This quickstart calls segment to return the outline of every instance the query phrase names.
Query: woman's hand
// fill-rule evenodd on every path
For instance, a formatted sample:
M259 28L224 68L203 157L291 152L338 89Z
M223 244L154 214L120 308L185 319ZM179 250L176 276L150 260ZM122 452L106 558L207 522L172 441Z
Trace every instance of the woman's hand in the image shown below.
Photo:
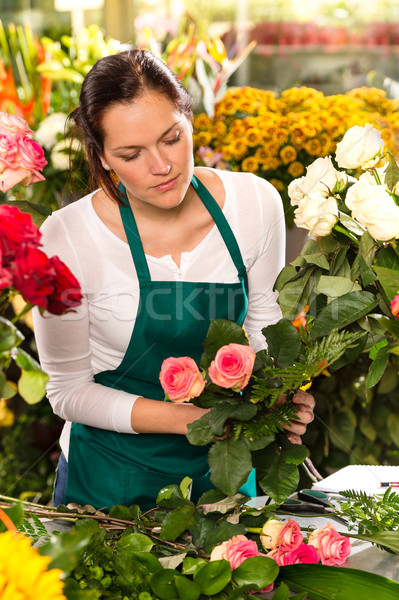
M313 421L314 417L314 413L315 401L313 396L301 390L298 390L293 397L292 401L297 407L298 411L295 419L290 422L290 425L283 425L283 428L288 432L287 435L288 439L293 443L302 443L301 436L305 433L307 425ZM282 404L286 402L286 394L281 394L277 403Z

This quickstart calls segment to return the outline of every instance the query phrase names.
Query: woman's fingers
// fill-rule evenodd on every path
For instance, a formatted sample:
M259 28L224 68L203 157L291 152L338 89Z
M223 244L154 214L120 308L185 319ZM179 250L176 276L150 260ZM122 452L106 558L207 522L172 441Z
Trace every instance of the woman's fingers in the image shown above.
M283 425L283 428L289 433L287 437L294 443L301 443L300 437L305 433L307 425L313 421L314 417L314 413L315 401L313 396L301 390L298 390L293 397L292 401L297 406L297 413L296 418L290 421L290 425ZM277 403L281 404L286 401L286 394L281 394Z

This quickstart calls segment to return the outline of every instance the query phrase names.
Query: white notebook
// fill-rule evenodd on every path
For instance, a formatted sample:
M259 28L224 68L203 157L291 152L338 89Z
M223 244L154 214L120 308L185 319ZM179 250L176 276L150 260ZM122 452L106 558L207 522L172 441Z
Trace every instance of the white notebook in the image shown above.
M313 484L312 488L323 492L336 493L347 490L363 491L369 495L379 494L383 494L391 484L392 490L399 492L399 466L349 465L318 482Z

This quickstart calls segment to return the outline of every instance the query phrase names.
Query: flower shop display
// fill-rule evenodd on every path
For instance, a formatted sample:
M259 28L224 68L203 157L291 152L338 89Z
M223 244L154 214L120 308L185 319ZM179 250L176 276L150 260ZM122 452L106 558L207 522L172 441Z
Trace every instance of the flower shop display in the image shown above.
M47 377L41 370L37 362L20 346L24 337L14 324L35 305L54 314L62 314L72 310L80 304L82 298L79 283L64 263L56 256L49 258L40 248L41 233L33 221L31 215L20 211L18 203L11 202L0 204L0 287L1 369L0 373L1 397L8 399L17 392L29 403L36 403L44 396ZM26 186L43 179L41 172L46 162L42 148L31 139L32 132L25 121L19 117L0 111L0 190L6 192L19 183ZM16 389L6 381L6 371L13 359L21 371ZM21 313L8 320L8 308L16 295L21 295L26 303Z
M388 149L394 154L398 154L397 137L399 118L396 101L387 98L384 91L373 88L359 88L347 93L328 96L314 89L302 87L284 90L278 98L274 92L249 87L228 89L225 95L215 106L215 114L211 117L202 113L194 116L194 150L197 164L227 169L251 172L270 181L282 195L288 225L293 223L293 212L287 190L291 181L301 176L317 157L326 157L335 151L336 145L348 129L354 125L362 126L368 122L375 123L381 132Z

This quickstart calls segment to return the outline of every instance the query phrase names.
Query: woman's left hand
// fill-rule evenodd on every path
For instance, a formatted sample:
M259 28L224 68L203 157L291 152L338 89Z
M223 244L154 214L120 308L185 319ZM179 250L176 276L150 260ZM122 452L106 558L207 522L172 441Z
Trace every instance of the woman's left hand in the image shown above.
M314 418L314 413L315 401L313 396L299 389L292 398L293 403L297 406L298 411L295 419L290 422L290 425L283 425L283 427L287 432L288 439L293 443L302 443L301 437L305 432L308 424L312 422ZM286 401L286 394L281 394L278 401L280 404Z

